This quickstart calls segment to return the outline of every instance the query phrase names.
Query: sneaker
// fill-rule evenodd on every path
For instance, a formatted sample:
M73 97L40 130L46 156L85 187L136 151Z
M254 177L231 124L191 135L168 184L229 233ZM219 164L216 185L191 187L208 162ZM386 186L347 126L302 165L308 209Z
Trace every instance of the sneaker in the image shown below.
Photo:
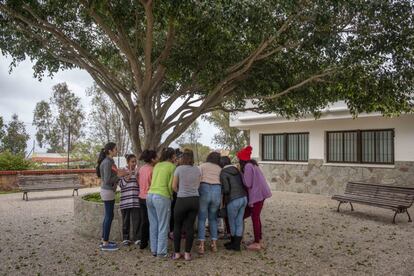
M101 250L104 251L115 251L119 249L117 245L115 244L108 243L107 245L102 245Z
M110 241L107 243L116 245L116 242ZM100 248L103 246L103 242L101 241L99 245L99 249Z
M141 244L141 240L138 240L133 243L136 245L140 245Z
M125 239L122 243L123 246L129 246L131 242L132 241L126 240Z

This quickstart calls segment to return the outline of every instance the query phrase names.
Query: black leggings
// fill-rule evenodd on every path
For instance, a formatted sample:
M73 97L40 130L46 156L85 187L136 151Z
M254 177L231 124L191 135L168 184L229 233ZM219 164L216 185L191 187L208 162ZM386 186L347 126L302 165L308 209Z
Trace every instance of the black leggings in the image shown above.
M177 193L175 192L173 192L173 198L171 202L171 214L174 214L174 208L176 203L177 197ZM174 215L171 215L170 218L169 231L172 232L174 231Z
M140 235L141 241L141 248L145 248L148 244L149 238L149 224L147 207L146 203L146 199L139 198L141 215L141 231Z
M174 210L174 247L175 253L180 253L181 237L182 230L184 230L186 238L185 247L185 252L190 253L192 246L194 238L194 224L196 217L198 213L199 205L199 196L193 197L179 197L176 202Z

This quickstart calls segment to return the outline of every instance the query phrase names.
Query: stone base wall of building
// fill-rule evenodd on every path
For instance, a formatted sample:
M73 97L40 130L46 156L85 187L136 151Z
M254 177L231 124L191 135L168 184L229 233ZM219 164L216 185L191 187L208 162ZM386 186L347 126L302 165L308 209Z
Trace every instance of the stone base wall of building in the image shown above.
M394 168L383 167L344 166L324 165L324 160L312 159L306 164L286 164L264 163L260 164L265 175L270 185L273 190L330 195L338 193L343 193L345 186L348 181L359 181L397 186L414 187L414 162L395 162Z
M102 224L104 216L104 204L95 202L87 201L82 198L86 195L82 196L74 197L74 210L75 232L81 236L93 239L100 241L102 234ZM115 204L114 211L114 216L111 228L110 236L110 240L122 241L122 217L119 208L119 204Z

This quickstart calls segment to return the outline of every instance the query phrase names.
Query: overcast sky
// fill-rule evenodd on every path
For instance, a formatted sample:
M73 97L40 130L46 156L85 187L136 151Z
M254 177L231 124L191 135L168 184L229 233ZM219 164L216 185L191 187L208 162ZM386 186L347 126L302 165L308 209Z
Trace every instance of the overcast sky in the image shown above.
M46 77L40 82L33 77L32 63L27 60L21 63L9 74L9 65L12 58L3 56L0 54L0 114L6 122L9 122L13 113L16 113L21 121L25 122L26 128L31 137L28 143L27 151L31 150L33 144L35 129L32 125L33 113L36 103L42 100L48 101L52 91L52 86L65 81L68 85L69 89L82 99L82 105L87 113L89 110L89 99L85 94L85 90L93 84L92 78L83 70L74 70L59 72L52 78ZM218 130L213 126L203 120L199 120L202 134L200 142L214 148L211 140L213 136ZM40 151L44 151L36 145L36 152Z

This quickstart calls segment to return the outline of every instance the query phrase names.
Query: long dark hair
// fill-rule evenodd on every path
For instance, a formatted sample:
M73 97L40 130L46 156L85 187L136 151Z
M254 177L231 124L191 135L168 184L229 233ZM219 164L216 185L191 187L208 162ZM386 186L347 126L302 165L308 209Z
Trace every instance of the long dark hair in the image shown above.
M171 160L176 153L175 149L171 147L167 147L169 148L164 148L162 151L160 159L161 162Z
M220 166L223 168L228 165L231 165L231 159L227 156L222 156L220 159Z
M249 163L254 164L252 165L258 166L258 164L256 160L252 159L251 159L247 161L241 160L239 160L240 168L243 173L244 173L245 166Z
M220 166L220 159L221 157L220 153L216 152L213 152L209 153L209 154L206 159L206 162L212 163L217 165Z
M190 149L184 149L182 156L181 165L188 165L193 166L194 164L194 155L192 150Z
M144 161L146 163L151 163L152 161L152 160L157 158L157 152L154 150L145 149L141 154L139 158L139 160Z
M97 162L96 173L99 178L101 177L100 166L100 165L102 162L106 157L109 153L109 151L112 151L116 146L116 144L112 142L108 142L101 150L99 154L98 160Z

